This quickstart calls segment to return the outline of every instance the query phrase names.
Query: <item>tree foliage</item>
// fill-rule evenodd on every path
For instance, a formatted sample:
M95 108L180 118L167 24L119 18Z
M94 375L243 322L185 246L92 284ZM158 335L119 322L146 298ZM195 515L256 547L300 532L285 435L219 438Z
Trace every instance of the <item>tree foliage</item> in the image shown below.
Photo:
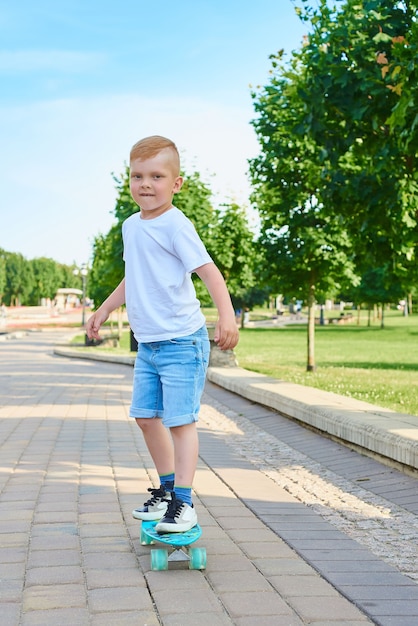
M32 263L33 275L33 287L30 294L30 304L35 305L39 304L43 298L52 300L55 296L62 283L62 273L59 266L56 262L48 258L43 257L33 259Z
M331 8L326 0L319 0L313 9L308 0L302 0L297 10L310 29L303 46L286 62L282 51L273 57L270 83L253 95L257 117L253 122L260 144L260 156L250 161L250 171L254 187L253 200L260 212L262 223L261 240L272 279L278 291L305 298L311 308L316 298L332 295L359 282L361 276L376 268L391 267L384 273L385 279L410 286L417 266L417 185L416 158L418 119L413 108L416 101L416 59L417 41L416 2L400 2L392 0L346 0ZM309 347L313 337L313 320L311 311L308 338L308 369L314 369ZM386 294L394 293L390 285L386 285Z
M81 279L73 274L75 265L70 266L58 263L51 258L41 257L29 260L19 253L10 252L0 249L0 302L10 306L16 306L20 305L33 306L40 305L42 301L53 300L59 288L68 287L74 287L81 288Z
M252 289L256 284L256 269L259 256L256 249L254 233L250 230L245 209L234 203L224 205L221 209L216 211L217 222L213 230L211 247L214 260L224 277L236 309L242 309L253 304L255 294Z
M4 296L6 285L7 280L6 275L6 262L5 258L4 251L0 249L0 303L1 303Z
M250 162L250 172L254 188L252 198L260 213L261 221L261 234L260 241L263 246L267 279L276 292L299 297L308 303L309 315L307 368L312 371L315 367L314 346L315 302L318 297L333 294L348 281L356 281L350 241L342 220L334 219L323 195L322 172L322 163L320 151L308 134L301 132L306 112L297 94L305 79L299 56L295 54L290 65L284 65L280 51L277 56L272 57L273 65L271 82L258 94L254 93L255 107L258 116L253 122L261 147L261 155Z
M97 307L113 291L120 282L124 275L123 246L121 228L123 221L139 209L131 197L129 186L129 171L127 167L120 178L113 177L116 185L116 189L118 193L114 213L116 220L106 235L98 234L95 238L93 244L93 259L90 273L89 292Z
M300 14L311 23L312 30L301 52L301 62L306 72L304 83L297 92L305 113L299 132L312 138L321 156L322 164L323 197L338 215L342 215L356 249L357 264L362 271L373 265L379 266L391 260L398 280L409 283L416 264L418 232L416 155L418 142L418 119L412 109L416 95L416 56L417 44L416 3L390 0L346 0L339 9L328 7L326 0L320 0L318 9L307 8Z
M22 254L14 253L4 252L5 265L6 269L6 281L3 298L5 303L9 305L19 305L30 302L30 294L34 286L34 272L31 263L24 258Z

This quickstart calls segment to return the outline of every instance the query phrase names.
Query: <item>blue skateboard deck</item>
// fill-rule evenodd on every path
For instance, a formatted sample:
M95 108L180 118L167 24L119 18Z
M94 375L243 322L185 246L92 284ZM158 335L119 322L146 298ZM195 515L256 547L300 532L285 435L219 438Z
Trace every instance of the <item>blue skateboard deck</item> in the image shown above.
M189 546L200 538L202 534L202 529L198 524L188 531L181 533L166 533L160 534L154 529L158 521L142 521L141 528L141 545L151 545L155 543L165 544L172 549L170 555L167 548L159 548L151 550L151 569L155 571L168 569L168 563L174 561L189 561L189 569L205 569L206 565L206 549L200 547L190 548Z

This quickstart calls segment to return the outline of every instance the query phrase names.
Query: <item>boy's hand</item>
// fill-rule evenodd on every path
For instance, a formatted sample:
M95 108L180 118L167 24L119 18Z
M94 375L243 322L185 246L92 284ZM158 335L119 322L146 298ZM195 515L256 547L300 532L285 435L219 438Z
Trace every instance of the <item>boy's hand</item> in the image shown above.
M99 332L100 328L104 322L108 319L109 314L99 308L88 320L86 326L86 333L89 339L100 339Z
M232 349L238 344L239 338L239 333L237 325L236 326L235 316L232 321L225 322L219 318L215 328L214 339L215 342L221 350L225 350Z

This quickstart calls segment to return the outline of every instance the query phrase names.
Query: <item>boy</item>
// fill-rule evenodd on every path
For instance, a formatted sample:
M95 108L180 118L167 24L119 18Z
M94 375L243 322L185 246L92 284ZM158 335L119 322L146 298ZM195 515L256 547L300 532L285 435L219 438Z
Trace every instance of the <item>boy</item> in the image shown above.
M239 341L234 312L224 279L208 254L189 219L172 205L173 195L180 191L183 181L180 175L180 161L177 148L171 140L153 135L134 144L130 154L130 188L132 197L141 210L123 222L122 231L124 247L125 277L88 321L86 331L89 338L98 338L99 329L113 310L125 303L131 328L138 343L138 352L135 364L130 416L134 418L142 431L148 448L160 478L160 488L147 490L152 494L142 507L133 511L134 519L157 520L157 532L185 532L197 524L197 517L192 501L191 489L198 458L198 437L196 425L209 357L209 342L205 322L191 279L191 273L196 272L206 285L219 313L214 338L221 350L233 349Z

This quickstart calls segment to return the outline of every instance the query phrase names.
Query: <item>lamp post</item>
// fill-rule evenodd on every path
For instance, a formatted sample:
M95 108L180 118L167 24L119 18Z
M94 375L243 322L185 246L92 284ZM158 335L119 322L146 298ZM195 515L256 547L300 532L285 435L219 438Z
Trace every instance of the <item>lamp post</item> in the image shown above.
M82 281L82 326L85 327L85 319L86 297L86 280L88 273L88 269L85 263L79 268L75 268L72 273L76 276L81 275Z

